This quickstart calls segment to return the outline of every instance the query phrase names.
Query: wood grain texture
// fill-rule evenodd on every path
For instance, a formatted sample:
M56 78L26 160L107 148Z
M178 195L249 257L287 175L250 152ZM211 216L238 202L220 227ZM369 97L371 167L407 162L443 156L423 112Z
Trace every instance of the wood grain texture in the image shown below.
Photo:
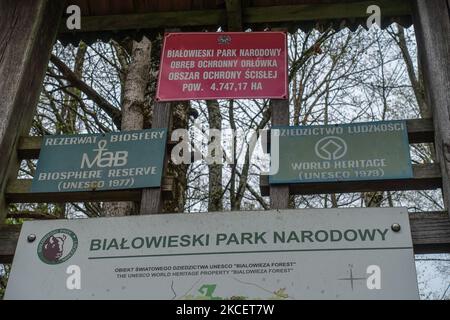
M103 7L98 2L80 3L82 10L82 32L116 31L127 30L160 29L171 27L185 28L190 27L204 28L210 26L227 26L229 30L234 29L242 25L250 26L256 24L265 24L285 22L290 23L309 21L345 19L355 27L364 23L367 16L366 10L369 5L379 5L383 11L383 17L387 19L394 17L407 16L411 14L410 2L406 0L343 1L339 0L329 1L269 1L265 3L252 3L239 6L240 0L211 1L202 3L197 6L186 5L189 1L180 1L176 2L164 0L159 0L151 7L143 5L133 7L121 6L112 7L111 5ZM68 30L62 25L61 33L74 33ZM112 3L123 2L126 0L117 0ZM355 18L362 19L355 23ZM172 5L163 6L168 3Z
M418 143L427 143L434 142L434 128L433 121L429 119L411 119L406 121L409 141L411 144ZM42 143L42 137L36 137L24 136L20 138L18 146L18 155L20 159L39 159L40 150ZM167 147L169 152L178 142L177 141L168 141ZM270 144L270 133L268 137Z
M429 103L432 107L435 130L435 146L437 159L440 164L443 184L444 203L450 215L450 88L450 27L449 6L447 0L413 0L413 14L420 61L423 69L425 86Z
M442 179L439 165L433 164L425 165L413 165L413 170L414 178L410 179L394 180L351 181L335 182L310 183L288 184L280 185L288 188L291 195L308 195L317 194L340 193L362 192L381 191L394 191L417 190L427 190L436 189L442 187ZM269 196L273 189L274 185L269 185L268 180L268 176L260 176L260 188L262 196Z
M0 263L11 263L15 252L20 233L21 227L20 225L8 225L0 224Z
M450 253L450 220L445 212L428 212L426 213L416 213L410 214L410 222L413 246L415 254L436 253ZM0 263L11 263L14 255L18 240L20 231L20 226L0 225Z
M32 1L1 0L0 5L0 122L0 224L5 216L5 202L3 196L8 179L17 173L18 163L16 150L19 137L27 133L31 125L51 51L57 34L60 19L63 13L64 1L36 0Z
M282 22L303 21L310 21L345 18L365 18L369 15L365 12L370 5L378 5L382 9L382 13L384 17L407 15L411 13L410 2L401 0L379 0L377 1L361 1L350 3L341 2L331 3L317 3L313 5L292 5L261 7L245 8L243 11L243 19L245 23L253 24L258 23Z
M448 216L445 212L431 212L427 213L416 213L410 214L410 220L411 232L414 245L414 250L416 254L435 253L439 253L450 252L450 220Z
M88 201L92 202L111 201L139 201L141 197L141 189L118 190L102 191L69 192L55 193L32 193L30 192L32 180L26 179L12 180L6 190L6 199L12 203L48 203L71 202L79 202ZM161 190L163 198L170 198L172 193L173 178L169 177L164 177L162 183Z
M140 214L156 214L162 212L164 195L164 185L160 188L143 189L140 201L141 201L140 208ZM152 123L152 128L156 129L159 128L170 128L171 126L172 110L171 103L165 102L158 102L154 104ZM167 149L166 152L164 162L163 173L166 172L168 158L167 155ZM170 134L169 129L167 134Z
M283 100L272 100L270 105L272 117L272 126L289 125L289 99L285 99ZM271 209L287 209L289 206L289 186L285 185L270 185L270 203Z
M228 31L232 32L237 31L242 31L242 1L240 0L226 0L227 18L227 26Z

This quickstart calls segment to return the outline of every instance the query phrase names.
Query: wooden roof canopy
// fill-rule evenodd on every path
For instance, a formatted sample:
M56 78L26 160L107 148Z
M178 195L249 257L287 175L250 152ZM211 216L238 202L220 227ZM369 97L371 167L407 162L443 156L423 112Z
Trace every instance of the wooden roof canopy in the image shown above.
M348 0L73 0L69 3L80 6L82 13L82 29L78 31L71 31L67 30L64 22L61 28L59 39L63 44L78 44L80 40L91 43L99 39L106 41L112 39L119 40L125 37L130 37L138 39L145 35L150 38L168 28L178 28L182 31L214 31L221 27L226 31L237 31L249 28L255 31L276 28L285 28L291 32L301 29L305 31L315 28L319 29L331 26L336 29L347 28L354 30L361 26L365 27L368 15L366 11L368 6L376 4L381 7L382 23L383 28L395 22L399 23L406 27L411 25L411 8L409 0L378 0L374 1Z

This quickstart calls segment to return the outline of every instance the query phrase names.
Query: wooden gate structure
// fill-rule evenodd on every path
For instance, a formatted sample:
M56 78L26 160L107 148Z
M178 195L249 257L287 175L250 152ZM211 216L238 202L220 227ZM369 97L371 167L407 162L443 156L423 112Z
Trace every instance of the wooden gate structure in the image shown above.
M64 44L70 43L78 44L80 40L90 43L98 39L106 40L128 36L138 39L144 35L149 37L168 28L177 28L181 31L215 31L220 25L224 30L237 31L249 28L256 30L283 28L293 32L299 28L306 30L320 24L353 29L366 24L368 6L377 5L381 8L382 28L395 22L408 26L414 23L422 70L424 74L427 97L433 111L433 119L408 120L407 124L410 143L434 143L438 159L437 164L414 166L414 178L406 180L308 184L309 185L269 185L268 179L261 178L261 191L264 196L270 195L272 209L288 208L289 195L392 190L420 190L442 188L446 212L410 213L410 219L415 253L429 253L450 252L450 37L450 0L387 0L369 1L347 0L343 1L331 0L160 0L156 1L124 0L73 0L67 3L59 0L1 0L0 8L0 263L8 263L12 261L21 227L5 225L9 203L61 202L130 200L141 201L141 212L148 214L161 212L161 200L164 195L170 196L172 187L170 177L165 177L160 188L145 190L139 190L37 194L30 192L31 181L16 179L21 159L36 159L39 155L41 138L28 136L52 48L56 38ZM272 100L272 125L289 125L289 100ZM72 4L80 6L82 13L82 29L73 31L67 30L64 18L67 6ZM171 103L156 103L154 111L153 127L169 127L171 114Z

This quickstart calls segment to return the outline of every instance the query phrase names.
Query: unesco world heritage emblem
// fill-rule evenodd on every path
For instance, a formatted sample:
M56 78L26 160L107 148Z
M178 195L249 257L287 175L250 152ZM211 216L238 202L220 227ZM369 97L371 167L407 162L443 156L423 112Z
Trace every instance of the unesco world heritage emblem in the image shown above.
M413 177L407 129L405 121L380 121L368 123L355 123L339 125L305 126L286 126L274 127L274 134L279 140L279 170L276 174L269 176L270 184L335 182L350 181L386 180L409 179Z

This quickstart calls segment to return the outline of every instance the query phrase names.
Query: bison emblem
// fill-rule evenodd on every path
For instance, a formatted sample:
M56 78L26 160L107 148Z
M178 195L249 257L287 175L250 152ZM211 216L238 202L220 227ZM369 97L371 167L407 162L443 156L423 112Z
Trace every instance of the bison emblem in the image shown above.
M41 240L38 246L37 251L39 257L44 263L49 264L59 264L64 262L70 258L74 254L76 250L78 245L78 241L77 237L73 231L66 229L57 229L45 235Z
M56 236L52 236L47 239L44 243L43 248L43 256L49 261L57 262L61 257L62 257L64 249L64 242L67 238L65 234L60 237Z

